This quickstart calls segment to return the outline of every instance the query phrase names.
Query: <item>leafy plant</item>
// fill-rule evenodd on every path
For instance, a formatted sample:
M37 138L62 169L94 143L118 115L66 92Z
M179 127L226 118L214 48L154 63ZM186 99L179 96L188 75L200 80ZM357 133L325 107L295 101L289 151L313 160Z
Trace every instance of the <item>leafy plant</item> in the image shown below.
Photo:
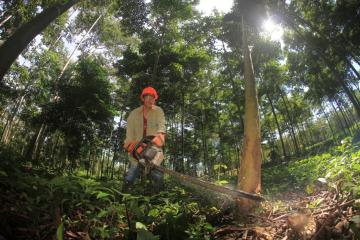
M315 190L314 188L319 178L325 179L329 186L339 191L341 190L351 192L355 197L359 196L360 168L360 152L357 148L357 146L352 144L350 137L343 140L341 145L334 147L331 152L313 156L305 159L290 162L288 165L282 165L269 168L263 170L263 179L266 190L264 191L273 192L280 192L290 187L294 187L298 189L304 189L309 195Z

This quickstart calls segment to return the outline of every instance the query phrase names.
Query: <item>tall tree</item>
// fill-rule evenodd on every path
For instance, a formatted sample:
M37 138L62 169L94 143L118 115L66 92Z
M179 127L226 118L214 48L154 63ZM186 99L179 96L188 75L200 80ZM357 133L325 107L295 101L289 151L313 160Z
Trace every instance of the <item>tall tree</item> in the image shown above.
M9 69L11 65L21 53L34 38L43 30L56 18L67 10L80 0L69 0L65 2L62 1L46 9L31 20L20 27L0 46L0 83L4 76Z
M259 120L259 111L255 78L255 76L248 36L252 32L257 33L251 30L255 30L261 21L265 16L265 6L263 0L256 1L240 0L235 2L233 17L236 24L241 30L242 42L242 50L244 65L245 97L244 137L243 144L243 150L240 162L240 167L238 175L238 182L237 186L241 190L253 193L259 193L261 189L261 159L262 155L261 150L260 129ZM239 214L250 211L254 208L255 203L246 199L238 199ZM235 43L235 47L240 45Z

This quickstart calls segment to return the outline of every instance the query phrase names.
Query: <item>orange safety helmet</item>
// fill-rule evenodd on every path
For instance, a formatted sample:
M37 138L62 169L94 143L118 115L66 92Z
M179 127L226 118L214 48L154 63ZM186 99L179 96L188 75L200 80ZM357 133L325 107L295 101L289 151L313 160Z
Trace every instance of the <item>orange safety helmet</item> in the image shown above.
M151 87L148 87L144 88L142 92L140 97L143 102L144 100L143 96L148 94L153 95L155 100L159 99L158 98L158 95L155 89Z

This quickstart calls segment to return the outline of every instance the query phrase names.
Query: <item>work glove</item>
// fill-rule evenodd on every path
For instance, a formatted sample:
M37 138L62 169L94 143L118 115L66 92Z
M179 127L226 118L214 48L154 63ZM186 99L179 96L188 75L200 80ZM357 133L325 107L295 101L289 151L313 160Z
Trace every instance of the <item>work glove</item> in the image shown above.
M162 147L164 144L164 140L165 136L162 134L158 134L152 139L152 143L158 147Z
M132 142L131 142L126 145L124 145L125 150L130 153L132 152L134 148L137 143L136 141Z

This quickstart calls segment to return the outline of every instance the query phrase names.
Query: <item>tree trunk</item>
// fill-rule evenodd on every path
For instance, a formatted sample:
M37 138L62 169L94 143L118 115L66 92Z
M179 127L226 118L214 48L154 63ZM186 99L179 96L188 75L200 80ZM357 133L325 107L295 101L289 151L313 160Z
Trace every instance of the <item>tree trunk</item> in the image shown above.
M309 122L309 120L305 122L307 131L308 132L311 144L311 145L316 143L320 141L315 137L314 138L314 134L312 128L310 127L311 125Z
M298 133L299 143L300 146L299 147L303 150L301 151L305 151L306 147L306 141L305 141L303 136L301 132L301 129L299 125L300 125L296 120L295 122L295 126L296 128Z
M322 106L321 104L320 108L322 112L324 115L329 127L333 138L336 143L336 136L334 131L331 125L331 123L328 116L325 111L323 107Z
M318 47L311 43L311 40L309 45L310 45L318 55L325 63L328 67L330 71L334 74L335 77L337 82L341 85L347 96L352 103L357 113L357 116L360 117L360 104L358 100L354 95L352 91L347 85L345 81L341 76L341 75L336 69L336 67L334 63L329 60L327 56L325 56L324 51L324 50ZM297 28L296 26L292 26L293 30L298 34L299 38L303 39L304 42L308 42L307 40Z
M105 152L102 148L101 153L101 160L99 172L99 177L102 178L104 169L105 153Z
M293 143L293 141L289 139L289 137L286 138L286 143L288 147L287 150L288 148L289 155L288 159L290 162L291 158L289 157L291 157L291 153L294 151L295 152L294 148L291 143ZM289 135L291 135L290 131L289 130ZM291 136L290 137L291 139Z
M110 160L110 156L111 150L109 146L107 153L107 158L106 173L106 177L109 177L110 175L111 167L112 165Z
M31 20L23 25L15 31L15 33L8 38L5 43L0 46L0 83L4 76L9 69L12 64L21 53L34 38L40 33L55 19L60 15L66 11L80 0L70 0L66 2L62 1L47 9L46 9Z
M212 164L210 163L208 151L208 147L206 131L205 126L205 111L203 106L202 104L201 114L202 112L201 121L201 132L202 136L203 152L203 156L204 162L206 166L207 172L208 175L212 176L213 172Z
M112 163L111 170L111 174L110 178L113 179L114 175L115 167L115 162L119 159L118 154L119 153L115 150L113 153Z
M2 132L1 141L3 144L7 144L11 135L11 132L13 124L14 119L18 112L22 104L25 99L25 95L22 95L13 108L10 115L7 120Z
M341 77L337 74L336 75L336 76L341 83L342 86L346 94L353 105L356 111L358 118L360 117L360 105L357 99L347 85L344 81L345 80L341 80L337 77ZM337 73L334 69L332 69L332 70L334 74Z
M296 135L294 129L293 123L293 119L290 115L289 109L287 105L286 100L281 90L280 93L280 94L285 107L286 114L288 118L288 125L290 129L290 135L294 144L295 150L295 154L298 155L299 155L300 152L298 143L296 137Z
M57 151L60 139L60 135L59 137L57 134L55 142L54 141L51 149L50 158L50 162L51 160L50 165L51 166L55 168L55 154Z
M85 162L86 174L87 179L89 176L91 165L91 146L89 146L89 151L88 155L87 162Z
M278 121L274 106L273 107L273 103L268 93L266 93L266 95L269 101L273 115L274 115L275 122L278 130L279 136L280 139L283 152L284 159L285 158L287 158L287 155L285 147L283 138L279 122Z
M185 138L184 134L185 116L185 95L183 91L182 94L182 106L181 111L182 109L181 116L181 161L182 163L179 170L181 170L183 172L184 165L185 151Z
M344 99L340 98L342 97L340 96L338 97L338 101L343 108L344 112L348 119L351 127L352 128L358 129L358 125L356 117L353 113L352 108L348 106ZM354 95L355 97L355 94Z
M183 173L184 173L184 168L185 148L184 130L185 114L185 97L184 90L182 90L181 95L181 127L181 140L180 138L181 144L181 156L180 158L176 160L175 166L176 171Z
M261 187L261 148L260 129L258 107L258 103L254 71L249 47L247 41L247 34L244 28L244 23L242 19L242 27L244 59L245 98L245 108L243 154L240 162L240 168L238 176L238 184L237 186L240 190L251 193L260 193ZM252 211L256 205L256 203L248 199L238 199L238 213L243 214Z
M50 44L49 49L55 49L58 42L63 38L65 38L65 40L70 33L69 31L67 32L65 33L67 34L63 34L61 31L60 33L56 40ZM72 17L77 11L72 11L72 12L68 17L68 19L71 19ZM67 29L68 31L68 28Z
M335 97L334 100L338 109L344 120L346 127L350 133L350 134L352 133L351 130L351 126L349 122L349 120L343 110L341 106Z
M305 142L304 141L304 145L308 146L312 145L311 140L308 133L307 132L307 125L305 124L308 124L304 122L304 123L300 125L301 129L301 133L300 131L299 134L302 134Z
M39 154L44 138L44 134L46 130L47 126L43 123L40 128L38 132L34 146L32 153L31 160L37 160L39 156Z
M226 158L225 153L223 147L222 139L224 138L223 130L221 129L220 114L220 107L218 103L217 104L215 99L214 106L215 104L216 114L218 121L216 122L218 130L219 140L219 152L221 157L219 158L221 159L223 164L226 164L226 163L223 161L227 159L227 165L229 168L231 162L229 158ZM209 78L211 77L209 76L208 76Z
M161 46L160 48L155 50L155 56L153 68L152 72L151 83L150 81L149 85L153 85L156 81L158 68L159 58L160 60Z
M338 122L340 125L340 127L343 132L345 136L347 135L346 128L343 124L341 119L339 115L337 110L332 102L333 101L329 101L333 109L336 116L337 116Z
M198 153L194 151L192 155L193 164L191 168L190 175L193 176L197 177L197 165L198 161L196 161L197 159L196 160L197 155L195 154ZM196 132L194 134L193 143L192 143L195 147L197 144L198 136Z
M4 20L3 19L0 23L0 27L4 25L7 21L11 19L12 15L7 16Z
M91 176L95 176L96 172L95 172L97 161L96 162L97 158L97 151L96 146L95 148L92 153L94 154L91 155L92 161L91 160L90 174Z
M58 80L60 80L64 73L70 63L72 57L76 51L80 46L84 40L92 30L98 22L101 19L102 15L99 15L99 16L94 22L90 28L88 30L82 37L80 41L76 46L74 50L72 52L63 68L58 78Z

